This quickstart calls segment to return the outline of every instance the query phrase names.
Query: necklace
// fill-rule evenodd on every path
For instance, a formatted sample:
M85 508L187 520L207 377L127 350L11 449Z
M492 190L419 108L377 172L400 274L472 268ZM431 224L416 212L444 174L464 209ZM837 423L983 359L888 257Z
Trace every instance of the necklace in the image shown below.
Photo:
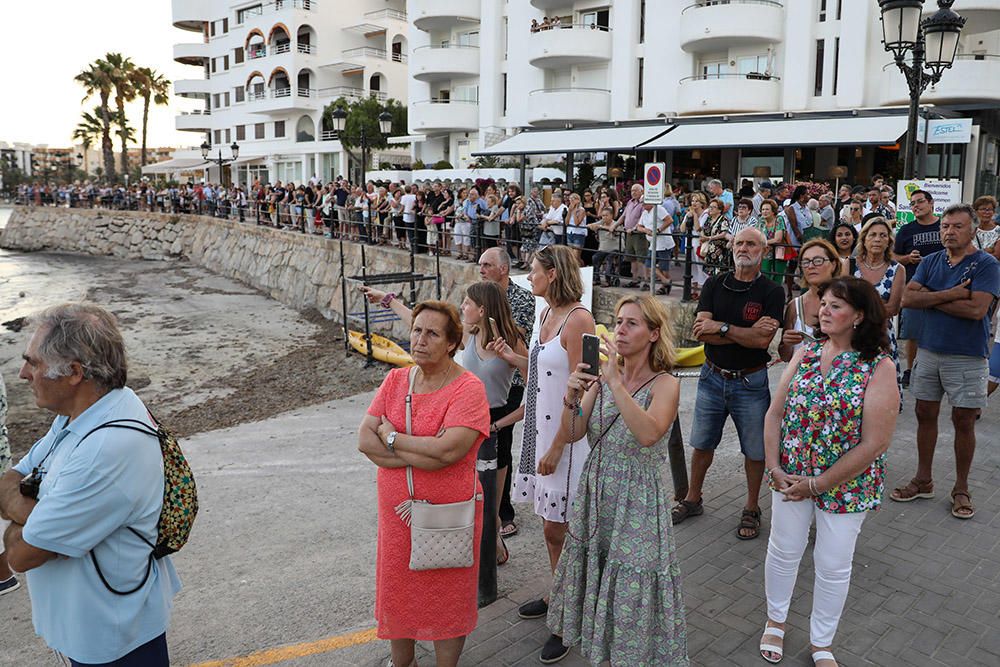
M451 367L443 375L442 380L434 390L426 393L435 393L441 389L444 385L446 381L451 374ZM420 370L422 378L426 381L428 379L422 368Z
M886 266L887 262L883 261L883 262L877 264L873 264L869 263L867 259L862 261L862 263L868 270L873 271L880 269Z
M732 287L728 283L729 278L732 277L735 281L735 273L726 273L722 280L722 286L729 291L736 293L745 293L750 291L762 274L758 273L746 287L741 289ZM742 283L746 281L738 281Z

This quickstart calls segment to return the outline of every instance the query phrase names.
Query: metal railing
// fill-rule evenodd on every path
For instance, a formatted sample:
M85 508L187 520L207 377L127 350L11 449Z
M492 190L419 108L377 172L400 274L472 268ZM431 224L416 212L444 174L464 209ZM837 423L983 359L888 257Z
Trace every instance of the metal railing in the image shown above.
M248 91L246 97L248 101L256 101L264 99L268 96L266 90L260 90L258 91Z
M414 105L435 104L473 104L478 105L480 101L476 100L449 99L439 98L430 98L432 99L415 102L413 103Z
M291 96L291 86L286 88L277 88L272 90L272 98L285 98Z
M363 15L367 18L377 19L380 18L390 18L402 21L407 21L407 13L396 9L386 8L367 12Z
M586 87L557 87L553 88L549 88L537 89L529 92L529 96L555 92L591 92L604 93L610 95L610 90L606 89Z
M321 141L329 141L336 140L338 133L334 130L321 130Z
M595 23L561 23L559 24L541 25L531 26L531 33L537 33L548 32L556 30L564 30L571 29L592 31L611 32L611 28L607 26L603 26Z
M290 52L291 48L291 41L287 42L282 42L275 45L272 49L272 55L276 55Z
M342 52L342 54L345 58L360 57L366 57L382 59L387 59L387 50L370 47L356 47L358 48L347 49Z
M710 7L736 4L759 5L782 8L783 4L774 0L699 0L699 1L689 5L684 8L681 13L687 12L689 10Z
M307 87L297 87L297 96L302 98L306 98L315 97L317 93L316 89L312 89Z
M372 97L380 101L385 101L388 96L384 91L366 91L361 88L342 86L323 88L318 90L318 97L323 98L334 98L343 97L349 99L363 99L367 97Z
M713 80L727 78L731 78L766 81L781 81L780 77L774 75L763 73L752 72L750 73L726 73L704 74L685 77L679 80L679 84L687 81L698 80Z
M316 47L311 44L306 44L302 42L298 42L295 46L295 50L301 53L307 53L310 55L316 54Z
M187 115L211 115L211 110L207 109L198 109L190 111L181 111L180 115L186 116Z
M408 59L407 54L402 53L392 52L391 55L391 61L401 63L406 63Z
M247 19L263 15L266 12L278 12L288 8L302 9L308 11L316 11L319 0L271 0L273 1L262 3L260 6L242 9L237 11L237 19L242 19L237 21L236 25L243 25Z
M456 44L448 42L445 42L440 44L427 45L414 48L412 51L415 53L419 51L428 50L459 49L472 49L479 50L479 46L475 45L468 45Z

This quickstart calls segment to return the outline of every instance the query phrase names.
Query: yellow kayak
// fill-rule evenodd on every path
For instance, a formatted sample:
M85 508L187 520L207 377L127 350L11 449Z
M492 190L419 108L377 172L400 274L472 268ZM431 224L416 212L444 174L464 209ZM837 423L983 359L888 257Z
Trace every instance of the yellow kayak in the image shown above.
M374 358L393 365L403 367L413 366L414 362L408 353L396 343L386 338L376 334L371 334L372 345L373 349L372 353ZM364 333L351 330L349 334L351 347L363 355L367 355L368 349Z
M676 365L679 367L698 367L704 364L705 360L704 348L703 344L695 347L679 348L675 349L676 357ZM613 334L604 324L598 324L596 328L596 333L599 337L605 335L612 339L615 338ZM605 356L601 355L602 360L606 360Z

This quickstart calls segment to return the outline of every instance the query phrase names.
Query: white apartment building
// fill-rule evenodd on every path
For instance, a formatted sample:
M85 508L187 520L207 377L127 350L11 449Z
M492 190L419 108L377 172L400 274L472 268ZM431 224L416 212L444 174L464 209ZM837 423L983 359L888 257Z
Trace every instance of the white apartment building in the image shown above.
M682 124L702 117L746 119L742 114L760 114L760 120L780 120L785 116L904 114L909 97L904 78L883 48L879 5L874 0L411 0L406 5L410 24L410 132L426 139L414 145L414 156L429 165L443 159L463 168L480 153L515 156L498 143L525 128L597 127L640 121ZM1000 0L957 0L953 9L967 18L955 64L921 99L946 115L972 117L976 124L974 141L967 147L930 146L927 175L970 174L996 181L1000 125ZM845 165L850 175L861 178L895 160L899 148L877 148L900 139L887 128L885 137L872 137L870 145L847 143L831 147L818 136L814 146L776 142L772 145L713 144L710 130L703 133L701 146L658 144L675 177L701 172L733 180L750 175L750 164L766 164L775 175L826 178L832 166ZM532 21L542 24L546 17L559 17L557 28L532 30ZM516 145L520 155L531 152L528 137ZM934 0L926 1L925 16L938 10ZM600 150L584 142L576 149Z
M231 158L230 144L239 144L239 158L231 165L207 169L207 180L248 183L256 179L300 183L316 175L326 181L354 167L332 129L322 123L323 108L338 98L393 98L405 103L407 92L408 30L404 0L253 0L242 2L227 0L172 0L172 25L191 34L191 40L174 45L174 60L191 66L192 77L174 81L174 94L197 102L176 117L176 129L195 133L194 145L206 140L212 147L210 157ZM177 152L172 160L146 168L146 172L174 174L206 166L197 149Z

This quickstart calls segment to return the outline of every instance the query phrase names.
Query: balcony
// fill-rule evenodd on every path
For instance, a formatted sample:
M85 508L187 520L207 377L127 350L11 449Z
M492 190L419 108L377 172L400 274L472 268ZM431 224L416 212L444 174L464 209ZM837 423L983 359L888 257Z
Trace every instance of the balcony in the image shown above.
M780 95L780 78L758 74L716 74L681 78L677 105L679 114L705 114L759 112L775 111L779 109Z
M561 125L565 123L590 122L605 122L610 120L610 91L605 89L589 88L550 88L536 90L529 93L527 108L527 122L538 127Z
M209 110L197 110L192 112L181 112L181 114L175 117L175 126L178 131L187 131L206 132L211 129L211 116Z
M433 99L425 101L413 103L410 107L411 126L415 132L426 134L460 131L477 131L479 126L478 119L479 110L478 101L445 100Z
M967 20L962 32L964 35L979 34L1000 29L1000 0L961 0L953 9ZM936 2L928 2L924 4L923 17L927 18L933 15L938 9Z
M248 94L247 99L249 105L248 112L265 114L281 114L294 111L311 111L320 108L319 93L316 89L287 87L285 88L275 88L264 91L255 91Z
M411 76L419 81L430 82L448 80L461 77L478 76L480 71L479 48L475 46L463 46L450 44L445 46L427 46L419 47L413 50L410 71Z
M458 25L478 23L481 17L480 3L467 0L417 0L409 4L412 10L414 26L419 30L427 32L447 30Z
M782 3L770 0L701 0L684 8L681 13L679 31L681 38L680 46L685 51L691 53L714 51L727 51L731 48L781 42L783 38L784 10Z
M183 79L174 81L174 91L176 96L191 98L206 98L211 94L212 90L211 82L206 79Z
M209 60L209 44L202 42L190 43L175 44L173 48L173 59L182 64L197 66L202 66Z
M345 86L335 86L337 87L322 88L317 91L318 98L323 99L336 99L342 97L349 100L359 100L368 97L373 97L380 101L385 101L388 96L384 91L366 91L361 88Z
M572 7L573 3L573 0L530 0L530 4L537 9L544 10L558 9Z
M962 54L957 57L952 68L944 72L941 80L935 85L929 86L921 96L921 103L947 104L989 101L1000 102L1000 55L989 54L985 55ZM909 95L904 76L896 67L893 62L883 67L880 83L880 103L887 106L909 104Z
M604 27L580 24L572 24L553 28L540 30L529 35L527 52L529 63L537 68L561 69L577 65L584 65L611 61L612 42L610 29Z
M173 26L179 29L196 32L203 33L203 24L213 19L212 6L202 0L171 0Z

